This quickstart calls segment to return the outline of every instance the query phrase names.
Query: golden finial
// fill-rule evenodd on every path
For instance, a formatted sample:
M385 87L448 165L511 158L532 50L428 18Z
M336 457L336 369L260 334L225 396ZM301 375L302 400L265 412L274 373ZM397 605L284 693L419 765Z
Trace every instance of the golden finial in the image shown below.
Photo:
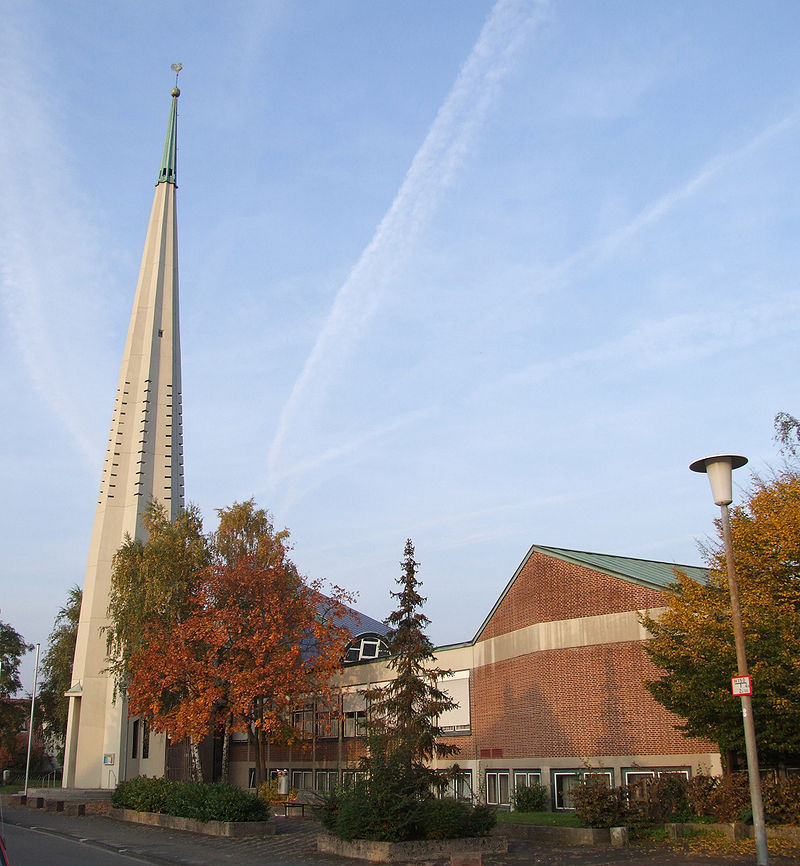
M172 96L176 97L180 95L180 91L178 87L178 78L179 74L182 69L182 63L171 63L171 68L176 74L175 86L171 92Z

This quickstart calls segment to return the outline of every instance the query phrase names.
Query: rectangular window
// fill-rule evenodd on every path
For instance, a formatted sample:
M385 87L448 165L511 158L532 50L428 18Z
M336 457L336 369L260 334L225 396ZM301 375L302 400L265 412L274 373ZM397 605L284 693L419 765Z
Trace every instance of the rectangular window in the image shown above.
M509 775L508 771L493 771L486 771L486 800L488 805L505 806L510 806L510 798Z
M369 659L374 659L378 658L380 644L378 640L363 639L361 642L360 655L360 659L364 660Z
M250 767L248 771L248 788L252 789L256 787L256 767Z
M338 784L338 771L334 770L330 771L323 770L316 773L316 791L323 793L334 791Z
M467 732L471 730L469 672L468 670L454 672L451 676L442 678L437 685L458 705L454 708L446 711L438 718L438 723L444 732L451 733Z
M366 702L363 690L367 686L365 685L344 688L342 692L343 732L343 737L363 737L366 733Z
M569 810L574 809L574 803L572 797L572 791L578 783L600 778L611 788L613 780L612 773L607 771L566 770L568 771L553 771L553 780L554 804L556 810Z
M446 784L439 790L439 797L449 797L454 799L471 801L473 797L472 782L472 770L459 770L457 776L448 780Z
M312 790L313 788L313 774L311 770L292 770L292 787L299 790L301 789Z
M678 775L688 780L690 777L690 770L686 768L634 768L634 769L622 771L623 784L637 788L634 795L636 799L643 799L646 795L648 784L655 779L667 775Z
M139 726L139 719L133 721L132 728L132 734L131 757L135 759L138 757Z
M526 786L528 787L541 784L541 773L538 771L514 771L514 787L515 791L519 786Z
M308 704L302 709L293 711L292 716L292 726L302 739L310 739L313 733L314 715L313 704Z
M364 771L346 770L342 770L342 784L343 788L349 788L358 782L366 780L367 775Z
M142 759L149 759L150 743L150 732L149 725L146 719L144 718L142 728Z
M338 711L322 711L318 709L316 719L316 734L318 738L327 739L338 739L339 733L339 715Z
M571 794L573 789L579 783L579 775L575 772L556 772L554 775L554 790L555 806L556 810L566 810L574 808Z
M367 716L365 710L360 710L344 713L344 720L343 737L364 737L366 733Z

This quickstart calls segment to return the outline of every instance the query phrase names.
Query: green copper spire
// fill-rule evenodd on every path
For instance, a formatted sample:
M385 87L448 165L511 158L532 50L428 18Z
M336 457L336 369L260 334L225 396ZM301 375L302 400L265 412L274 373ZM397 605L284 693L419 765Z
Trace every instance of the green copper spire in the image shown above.
M177 151L177 102L180 92L177 85L171 90L172 101L162 157L157 183L171 183L177 185L176 163Z

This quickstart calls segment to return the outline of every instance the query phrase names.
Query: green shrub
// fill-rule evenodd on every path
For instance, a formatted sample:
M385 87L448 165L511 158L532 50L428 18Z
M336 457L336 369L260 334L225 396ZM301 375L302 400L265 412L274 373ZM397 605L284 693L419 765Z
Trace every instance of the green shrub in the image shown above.
M511 804L514 810L520 812L538 812L546 810L549 802L549 793L546 787L537 783L530 785L517 785L515 790L511 796Z
M168 813L169 803L175 788L179 783L163 778L150 778L142 776L120 782L112 795L112 804L116 807L145 812Z
M372 790L366 782L344 790L340 789L327 794L315 811L327 831L337 837L347 841L358 838L380 841L401 841L419 839L445 839L488 835L497 821L494 809L484 806L473 807L467 803L451 799L419 798L398 792L396 798L383 797L380 792Z
M146 812L155 812L204 821L215 820L229 822L266 820L269 814L267 804L255 795L224 782L210 783L180 782L159 778L139 777L119 783L112 796L112 804L117 807Z
M418 807L420 813L423 832L426 839L446 839L483 836L489 835L496 822L496 814L494 810L484 805L474 807L470 804L450 798L423 800Z

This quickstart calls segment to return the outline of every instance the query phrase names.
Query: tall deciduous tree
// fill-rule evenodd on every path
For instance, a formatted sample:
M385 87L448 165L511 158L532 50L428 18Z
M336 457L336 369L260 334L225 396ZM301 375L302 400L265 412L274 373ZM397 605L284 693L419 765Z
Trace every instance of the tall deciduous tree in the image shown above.
M340 669L343 649L350 635L339 623L344 619L346 596L335 587L331 596L322 595L320 583L303 580L288 555L288 531L275 531L270 516L250 501L219 511L220 524L210 543L214 561L193 573L179 620L153 617L147 621L141 642L132 650L128 666L130 673L128 691L131 710L150 719L154 730L167 732L171 738L202 738L213 727L249 732L256 746L258 783L264 780L266 739L277 740L289 736L288 714L294 703L313 695L330 701L332 675Z
M8 624L0 621L0 677L0 740L9 748L13 748L15 737L25 716L24 707L11 700L22 687L19 672L20 661L23 655L32 648L14 628Z
M425 631L430 622L421 609L426 599L419 592L420 582L417 578L418 565L412 541L408 539L405 546L401 577L397 581L401 589L391 594L398 602L398 607L385 621L392 627L387 639L390 656L388 665L397 674L388 684L366 693L370 701L369 756L366 762L371 775L371 789L377 790L383 778L391 789L389 794L424 798L443 777L428 764L434 757L445 758L458 754L458 746L441 742L442 731L438 725L439 715L458 706L438 684L443 678L451 675L452 671L436 668L432 644Z
M75 585L69 589L66 602L57 614L48 641L48 647L43 657L40 668L41 686L39 693L39 702L44 720L53 734L59 741L63 741L66 731L68 708L68 699L64 696L72 683L72 671L82 597L82 589Z
M755 477L743 504L731 509L731 525L749 669L753 679L753 703L759 754L763 761L778 764L800 758L800 470L791 464L768 479ZM654 638L645 645L650 658L664 671L662 677L647 684L655 699L687 721L681 728L690 734L718 743L721 753L731 755L745 752L740 700L732 696L730 679L737 668L721 525L717 524L719 540L703 550L709 569L709 581L704 585L680 574L673 592L669 593L667 611L657 619L650 617L643 619Z
M118 687L125 688L132 675L130 659L142 646L147 628L154 622L166 628L181 622L187 611L192 587L198 575L210 562L208 542L203 532L202 519L197 508L191 504L171 522L163 505L153 500L143 515L142 522L148 534L147 541L126 537L123 544L114 556L108 610L111 624L107 631L107 649L110 669L114 676Z

